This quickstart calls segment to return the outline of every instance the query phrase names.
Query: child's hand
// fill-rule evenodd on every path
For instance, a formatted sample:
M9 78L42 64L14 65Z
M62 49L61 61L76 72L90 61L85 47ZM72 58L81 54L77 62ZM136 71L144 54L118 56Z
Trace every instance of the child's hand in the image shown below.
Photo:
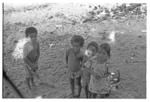
M36 64L32 64L33 68L33 70L36 70L38 67L38 65Z
M68 68L68 65L66 63L65 68Z
M96 74L93 76L98 80L101 78L100 75Z
M91 66L91 62L89 61L84 64L84 65L89 68Z

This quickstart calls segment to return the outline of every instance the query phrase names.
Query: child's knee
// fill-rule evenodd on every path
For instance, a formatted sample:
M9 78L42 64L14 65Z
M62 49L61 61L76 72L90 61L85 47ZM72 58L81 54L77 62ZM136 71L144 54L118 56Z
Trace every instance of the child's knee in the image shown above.
M74 85L74 79L72 78L69 79L71 85Z
M77 83L80 87L81 85L81 77L77 78Z

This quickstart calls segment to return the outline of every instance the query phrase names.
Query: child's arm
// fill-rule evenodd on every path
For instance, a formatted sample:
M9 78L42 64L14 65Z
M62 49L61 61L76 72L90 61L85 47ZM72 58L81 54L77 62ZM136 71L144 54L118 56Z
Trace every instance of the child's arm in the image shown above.
M38 52L36 59L36 64L38 62L40 55L40 46L38 41L37 46L37 54Z
M23 58L24 62L32 68L34 66L27 57L30 51L29 46L27 43L24 47L23 51L23 55L24 57Z
M38 58L36 59L39 59L40 55L40 45L38 41L38 50L37 48L38 52Z
M106 61L105 66L104 77L106 77L110 74L109 70L110 66L110 61L108 59L107 62Z
M84 67L83 65L85 71L89 72L90 74L97 78L100 78L100 75L93 71L92 68L92 62L87 63L89 62L85 63ZM89 63L90 63L90 64L89 65Z
M68 49L66 52L65 59L67 65L68 63Z

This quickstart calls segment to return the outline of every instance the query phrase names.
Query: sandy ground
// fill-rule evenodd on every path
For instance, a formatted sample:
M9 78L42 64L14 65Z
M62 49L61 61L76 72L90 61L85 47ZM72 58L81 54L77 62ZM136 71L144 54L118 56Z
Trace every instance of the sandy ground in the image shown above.
M46 28L48 29L41 28L38 35L40 44L40 48L41 54L39 62L39 69L40 81L37 80L37 83L42 82L38 87L31 92L27 87L24 81L25 79L25 71L23 66L22 61L14 61L11 54L13 49L12 45L8 46L13 40L14 35L21 36L17 34L24 34L19 29L25 29L26 25L20 24L9 23L4 25L4 33L3 35L4 39L3 43L4 47L4 69L6 69L8 75L13 81L19 89L20 89L24 96L28 98L33 97L40 95L44 98L69 98L70 92L71 94L67 74L67 68L65 68L65 61L64 59L65 51L70 45L70 39L73 34L80 34L87 38L85 42L85 48L87 43L93 40L98 42L100 44L106 41L101 39L101 33L99 32L104 32L104 30L110 31L114 30L121 31L116 34L116 39L115 43L111 44L112 49L111 54L112 55L110 60L111 64L111 70L115 69L119 69L121 73L121 83L120 88L112 93L109 98L146 98L146 32L141 30L146 30L146 19L138 19L132 18L123 22L108 20L102 22L98 22L79 24L74 25L68 24L64 24L63 27L52 32L55 27L53 26L58 24L58 22L48 22ZM3 97L8 98L18 97L13 91L6 81L4 81L3 86ZM85 98L84 90L82 90L81 98ZM37 28L43 24L35 24ZM50 47L52 43L55 46Z

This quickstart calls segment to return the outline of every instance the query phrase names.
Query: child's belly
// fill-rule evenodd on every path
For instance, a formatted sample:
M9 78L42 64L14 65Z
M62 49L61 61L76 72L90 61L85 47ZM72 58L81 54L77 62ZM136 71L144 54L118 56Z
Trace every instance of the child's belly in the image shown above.
M72 62L74 63L70 63L69 62L68 67L71 72L77 72L81 70L81 68L80 63L78 63Z
M81 70L81 67L80 60L76 58L73 57L75 56L70 56L68 59L68 66L69 70L73 72L77 72Z
M38 54L37 51L34 50L32 51L28 54L28 57L32 63L35 63L37 59Z

